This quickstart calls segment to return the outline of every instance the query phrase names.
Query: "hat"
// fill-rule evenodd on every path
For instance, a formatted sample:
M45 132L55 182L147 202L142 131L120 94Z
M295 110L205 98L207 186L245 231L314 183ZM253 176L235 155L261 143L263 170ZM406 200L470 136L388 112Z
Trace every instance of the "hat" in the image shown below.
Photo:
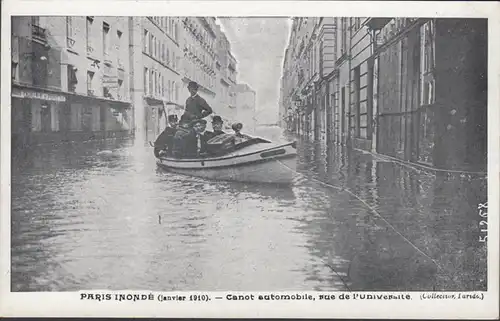
M236 123L232 125L232 129L236 131L238 131L242 129L243 127L244 126L240 123Z
M168 117L168 121L170 122L174 122L178 121L178 119L177 115L173 114L174 115L169 115Z
M192 81L188 83L188 88L197 89L199 88L199 86L196 82Z
M223 123L223 121L221 117L217 115L215 116L213 116L212 121L212 123Z
M199 123L206 125L207 123L207 121L203 119L196 119L192 121L191 120L191 125L193 126Z
M180 122L178 123L185 124L190 124L191 118L188 114L183 114L180 119Z

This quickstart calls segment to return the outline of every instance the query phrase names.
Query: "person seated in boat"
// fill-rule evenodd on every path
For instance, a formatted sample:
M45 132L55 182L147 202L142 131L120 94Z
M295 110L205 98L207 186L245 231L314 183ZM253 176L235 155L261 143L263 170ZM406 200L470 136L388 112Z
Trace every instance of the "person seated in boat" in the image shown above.
M174 156L180 158L192 158L203 157L207 155L207 142L209 139L208 135L204 134L206 127L206 120L202 119L197 119L190 122L186 120L183 122L181 116L181 122L179 126L180 127L175 136L174 141Z
M217 115L212 118L212 124L213 132L212 138L219 135L226 134L224 133L226 132L222 131L223 125L223 121L221 117Z
M183 114L180 119L175 135L174 134L172 153L174 157L181 157L185 152L185 137L189 135L192 129L191 126L191 121L188 115Z
M187 98L185 106L185 114L192 118L197 119L202 119L208 116L213 113L212 109L208 104L205 99L202 98L198 93L199 86L198 83L191 81L188 85L188 90L190 93L190 97Z
M241 123L236 123L232 125L232 129L234 130L235 134L234 134L236 139L235 143L237 144L237 143L251 139L252 137L249 136L241 133L243 126Z
M154 144L154 155L158 158L159 156L171 154L172 150L174 137L177 130L178 120L177 115L168 115L168 125L162 133L158 137Z

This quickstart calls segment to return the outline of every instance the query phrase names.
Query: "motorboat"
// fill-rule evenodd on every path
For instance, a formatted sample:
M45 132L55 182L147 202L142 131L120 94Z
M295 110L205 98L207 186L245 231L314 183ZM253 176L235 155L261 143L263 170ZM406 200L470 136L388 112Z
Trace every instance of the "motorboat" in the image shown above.
M291 184L296 176L296 165L297 159L296 142L280 143L275 143L260 137L254 137L246 135L239 135L225 134L212 138L207 144L220 148L232 135L234 143L230 148L222 148L222 152L215 155L197 158L174 158L170 156L161 156L157 158L157 165L161 168L172 172L214 180L233 181L250 183Z

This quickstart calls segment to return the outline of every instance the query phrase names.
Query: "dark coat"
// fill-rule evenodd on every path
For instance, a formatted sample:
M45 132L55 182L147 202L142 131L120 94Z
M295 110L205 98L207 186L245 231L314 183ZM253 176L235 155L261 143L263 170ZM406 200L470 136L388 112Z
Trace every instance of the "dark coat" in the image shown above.
M171 152L173 145L174 138L176 131L177 130L171 127L166 127L164 131L159 135L154 144L154 153L156 157L158 157L161 150L167 150L167 152Z
M210 136L205 134L201 136L201 145L200 154L198 154L197 137L196 133L191 129L180 128L176 133L174 140L174 149L173 147L174 156L180 158L195 158L201 156L207 152L207 142L210 138Z
M212 109L208 104L205 99L204 99L198 95L197 95L193 97L192 96L187 98L186 102L185 113L194 118L201 119L213 113Z

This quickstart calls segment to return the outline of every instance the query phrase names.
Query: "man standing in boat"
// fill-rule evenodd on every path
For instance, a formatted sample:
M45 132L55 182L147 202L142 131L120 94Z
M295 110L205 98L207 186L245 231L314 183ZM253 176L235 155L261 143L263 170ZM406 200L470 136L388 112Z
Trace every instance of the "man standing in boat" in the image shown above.
M187 98L185 108L185 112L184 114L188 116L192 119L202 119L213 113L212 108L208 104L205 99L202 98L198 93L199 85L195 82L189 82L188 87L189 93L190 91L191 96Z
M177 129L177 125L178 119L177 115L168 115L168 122L169 126L166 127L164 131L160 134L154 144L154 153L155 157L158 157L165 153L167 154L171 154L172 150L174 137L176 133Z

